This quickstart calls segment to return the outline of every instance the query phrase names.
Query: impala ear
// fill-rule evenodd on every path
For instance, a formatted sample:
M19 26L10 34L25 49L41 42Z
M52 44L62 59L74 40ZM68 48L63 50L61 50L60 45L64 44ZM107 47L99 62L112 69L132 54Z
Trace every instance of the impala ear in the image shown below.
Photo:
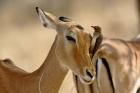
M56 30L57 26L57 18L53 15L49 13L45 12L41 9L38 7L36 7L36 10L38 15L40 19L42 24L43 24L44 27L47 27L52 28Z

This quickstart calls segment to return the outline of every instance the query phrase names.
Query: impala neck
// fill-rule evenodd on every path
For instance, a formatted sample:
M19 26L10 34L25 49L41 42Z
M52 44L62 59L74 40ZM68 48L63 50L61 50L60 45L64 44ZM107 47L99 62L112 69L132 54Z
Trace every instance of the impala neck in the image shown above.
M67 71L62 68L59 63L55 55L55 50L57 38L57 35L56 37L49 52L47 57L42 65L38 70L33 73L35 76L39 76L39 78L38 82L40 82L40 87L41 93L58 93L61 83L62 83L67 72Z

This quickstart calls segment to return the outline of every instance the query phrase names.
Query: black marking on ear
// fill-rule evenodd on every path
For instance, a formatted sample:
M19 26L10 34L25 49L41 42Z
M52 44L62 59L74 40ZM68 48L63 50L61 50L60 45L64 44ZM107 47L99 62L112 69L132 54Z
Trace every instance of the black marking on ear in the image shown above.
M39 9L42 10L38 7L36 7L36 11L39 17ZM47 24L45 23L42 24L44 25L42 26L47 27ZM44 20L43 18L42 20Z
M59 20L63 21L64 22L70 22L72 20L66 17L61 16L60 18L59 16Z
M34 8L36 9L37 14L39 14L39 7Z

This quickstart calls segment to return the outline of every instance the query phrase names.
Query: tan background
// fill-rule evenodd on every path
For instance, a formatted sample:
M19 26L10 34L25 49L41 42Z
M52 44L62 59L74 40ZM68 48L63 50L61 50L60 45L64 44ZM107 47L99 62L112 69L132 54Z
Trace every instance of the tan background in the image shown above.
M20 67L29 72L31 72L38 68L42 63L46 56L50 48L56 34L55 31L44 28L41 24L38 18L34 8L37 6L41 7L41 8L58 16L66 16L74 20L82 25L86 28L88 32L92 32L91 25L97 25L101 26L103 30L104 36L109 37L121 38L127 40L134 38L139 33L138 28L138 19L137 4L136 0L82 0L29 0L0 0L0 57L1 59L8 58L12 59L16 65Z

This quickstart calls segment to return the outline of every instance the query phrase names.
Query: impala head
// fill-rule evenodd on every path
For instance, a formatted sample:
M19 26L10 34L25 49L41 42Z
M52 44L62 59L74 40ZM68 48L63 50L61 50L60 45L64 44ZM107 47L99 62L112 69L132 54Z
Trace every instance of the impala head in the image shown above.
M56 44L55 53L57 57L61 64L62 64L73 71L74 73L75 74L80 77L80 79L83 83L88 84L92 83L95 77L95 71L93 67L94 67L91 61L91 60L90 56L89 51L91 44L91 39L92 39L91 35L85 32L84 33L84 29L81 25L77 24L70 19L65 17L56 17L53 15L49 13L44 12L44 11L37 7L36 9L39 16L43 25L46 27L52 28L52 29L56 30L57 34L57 40Z

